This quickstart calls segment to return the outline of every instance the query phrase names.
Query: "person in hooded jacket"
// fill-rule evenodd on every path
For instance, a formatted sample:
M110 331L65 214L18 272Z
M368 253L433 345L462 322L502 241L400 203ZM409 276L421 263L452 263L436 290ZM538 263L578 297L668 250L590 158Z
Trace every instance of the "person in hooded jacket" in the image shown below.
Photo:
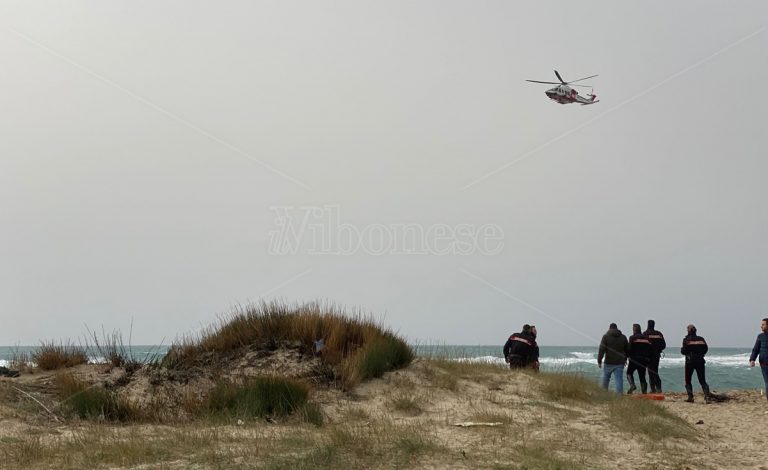
M704 393L706 403L710 403L711 399L711 395L710 390L705 378L705 356L708 350L708 346L704 338L697 335L697 329L693 324L687 325L687 335L683 340L681 353L685 358L685 387L688 397L686 401L692 403L694 399L692 383L692 378L693 372L696 372L698 380Z
M649 363L650 359L654 353L652 345L647 336L641 332L641 328L639 324L633 324L633 335L629 337L628 365L626 373L628 382L630 386L627 393L632 394L637 388L634 381L634 371L638 371L642 394L647 394L646 369Z
M662 353L666 347L666 343L663 334L659 331L655 330L655 320L648 320L648 326L645 332L643 332L649 339L653 348L653 352L649 359L648 367L647 367L651 389L651 393L662 393L662 384L661 379L658 373L659 365Z
M624 367L626 363L629 346L626 336L620 331L615 323L611 323L608 330L603 336L599 348L597 361L598 367L603 369L602 387L607 390L608 388L612 374L615 378L616 393L623 394L623 377ZM605 364L603 368L603 359L605 359Z
M761 324L761 332L758 336L749 359L750 367L755 367L755 360L759 358L759 363L762 373L765 385L765 394L768 399L768 318L763 318Z
M526 324L520 333L515 333L509 337L503 348L503 353L506 361L509 365L511 369L530 367L538 371L539 348L536 342L536 337L537 333L535 327L530 325Z

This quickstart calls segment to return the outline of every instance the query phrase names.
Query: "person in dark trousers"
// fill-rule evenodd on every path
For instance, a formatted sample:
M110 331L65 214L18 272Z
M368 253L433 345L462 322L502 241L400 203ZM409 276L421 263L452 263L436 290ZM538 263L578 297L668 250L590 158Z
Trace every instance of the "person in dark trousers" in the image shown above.
M627 393L631 394L637 389L634 379L634 371L638 371L642 394L646 394L648 389L646 379L646 369L653 354L653 348L651 343L647 336L641 332L641 328L639 324L633 324L633 334L628 340L629 345L628 358L628 365L626 373L628 382L630 386Z
M759 361L765 385L766 398L768 398L768 318L763 318L761 324L761 332L758 336L749 359L750 367L755 367L755 361L759 356Z
M698 380L704 393L705 403L710 403L711 399L710 390L705 378L705 356L708 350L708 346L704 338L697 335L697 330L695 326L691 324L687 328L688 335L683 339L681 353L685 358L685 387L688 397L686 401L693 403L694 399L692 383L692 375L695 370Z
M648 320L648 327L644 333L647 336L651 343L653 349L653 353L650 358L647 367L651 389L651 393L662 393L662 383L658 372L661 355L666 347L666 343L663 334L659 331L655 330L655 320Z
M621 395L623 392L623 377L624 367L626 363L628 350L628 341L625 335L622 334L615 323L611 323L607 332L603 336L599 347L598 356L598 367L603 369L602 386L604 389L608 389L612 374L615 378L616 392ZM603 359L605 359L605 367L603 367Z
M528 367L538 370L539 348L536 342L536 330L534 326L525 324L520 333L516 333L510 336L504 346L503 351L504 356L511 369L527 368Z

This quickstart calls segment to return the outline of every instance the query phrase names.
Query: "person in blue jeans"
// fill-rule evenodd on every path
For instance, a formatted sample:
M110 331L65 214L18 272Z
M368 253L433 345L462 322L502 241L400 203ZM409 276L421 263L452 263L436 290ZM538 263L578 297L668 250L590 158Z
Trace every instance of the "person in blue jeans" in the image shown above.
M610 382L611 376L614 376L617 395L623 395L623 383L624 367L627 360L629 345L627 337L620 331L615 323L611 323L607 332L603 336L599 347L598 358L598 367L603 369L602 386L604 389L608 389Z
M759 361L765 385L766 397L768 399L768 318L764 318L762 321L761 326L762 333L758 335L757 339L749 359L750 367L755 367L755 361L759 356Z

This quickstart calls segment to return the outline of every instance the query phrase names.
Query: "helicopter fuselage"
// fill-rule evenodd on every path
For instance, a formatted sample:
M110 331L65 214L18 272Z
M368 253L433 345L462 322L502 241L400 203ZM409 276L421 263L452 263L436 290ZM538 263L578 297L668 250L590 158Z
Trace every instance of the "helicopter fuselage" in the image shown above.
M575 89L567 85L560 85L546 91L545 93L547 97L561 104L578 103L584 105L593 104L597 102L595 99L597 95L591 94L586 96L590 98L585 98L579 95Z

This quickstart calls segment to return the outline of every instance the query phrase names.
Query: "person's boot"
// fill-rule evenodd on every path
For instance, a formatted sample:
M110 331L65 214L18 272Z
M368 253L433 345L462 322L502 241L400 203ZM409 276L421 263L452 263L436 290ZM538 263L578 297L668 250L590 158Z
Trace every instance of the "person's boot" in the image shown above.
M647 394L647 383L643 382L641 382L641 392L643 395Z
M687 397L686 402L693 403L694 401L694 399L693 390L691 385L686 385L685 388L687 393Z
M712 400L711 399L711 394L708 385L706 385L702 387L704 394L705 403L709 404Z
M628 395L631 394L637 389L634 381L634 377L627 375L627 379L630 386L627 392Z

